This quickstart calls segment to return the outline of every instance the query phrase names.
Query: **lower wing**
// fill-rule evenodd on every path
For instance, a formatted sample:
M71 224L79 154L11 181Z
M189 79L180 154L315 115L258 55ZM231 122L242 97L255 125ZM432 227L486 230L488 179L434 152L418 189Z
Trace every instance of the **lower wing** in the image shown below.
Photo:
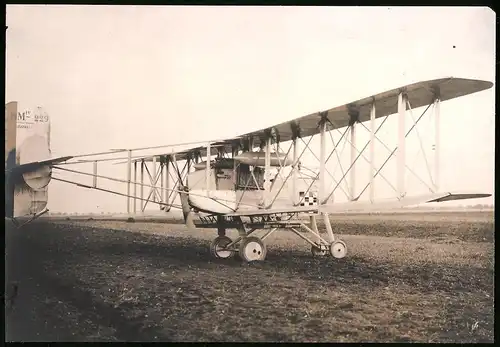
M365 201L353 201L341 203L326 204L317 206L273 209L267 209L248 211L244 211L228 214L225 216L248 216L267 215L285 213L329 213L333 214L353 212L361 212L369 213L387 210L387 211L400 208L418 205L426 203L451 201L456 200L470 199L490 197L492 194L480 193L459 193L443 192L441 193L432 193L408 197L387 199L381 200L375 202Z

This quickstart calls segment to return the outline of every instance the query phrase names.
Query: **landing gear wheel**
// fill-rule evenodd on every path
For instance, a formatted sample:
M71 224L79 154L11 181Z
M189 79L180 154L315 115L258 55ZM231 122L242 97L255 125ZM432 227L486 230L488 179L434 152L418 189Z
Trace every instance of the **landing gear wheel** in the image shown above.
M344 241L339 240L331 243L330 248L330 254L335 258L340 259L345 257L347 253L347 247Z
M239 254L242 259L247 262L256 261L263 261L265 258L267 253L267 249L265 245L261 239L257 237L245 237L240 243L239 250Z
M234 250L226 249L227 245L229 245L232 241L229 237L225 236L219 236L213 240L210 246L210 251L212 255L216 258L221 259L228 259L234 256L235 252Z
M323 246L320 247L316 246L311 246L311 252L314 257L318 257L325 256L327 253L327 249Z

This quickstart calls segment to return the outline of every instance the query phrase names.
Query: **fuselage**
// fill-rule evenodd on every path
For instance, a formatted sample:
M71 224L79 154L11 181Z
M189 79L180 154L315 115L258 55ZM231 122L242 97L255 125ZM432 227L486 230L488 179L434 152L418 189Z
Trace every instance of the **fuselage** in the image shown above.
M207 176L206 162L194 164L195 171L188 174L187 183L189 191L189 204L193 209L212 214L225 214L237 211L247 211L266 207L265 202L265 170L261 166L264 156L259 153L247 152L235 157L235 159L225 159L212 162ZM295 207L305 194L310 195L312 204L317 191L317 183L310 178L302 178L295 183L295 188L290 174L292 161L284 160L284 156L274 156L280 160L271 161L271 167L279 166L280 162L285 164L279 175L270 172L270 186L267 203L277 208Z

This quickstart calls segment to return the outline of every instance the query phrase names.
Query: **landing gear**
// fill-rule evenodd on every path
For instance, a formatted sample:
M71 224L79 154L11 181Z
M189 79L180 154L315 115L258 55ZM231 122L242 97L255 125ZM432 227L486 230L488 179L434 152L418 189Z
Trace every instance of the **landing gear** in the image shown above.
M347 253L347 247L344 241L338 240L338 241L331 242L329 251L333 258L340 259L345 257Z
M247 262L256 261L263 261L265 258L267 253L267 249L264 243L260 238L256 237L245 237L240 243L239 250L239 254L242 260Z
M234 243L228 236L219 236L213 240L210 246L210 251L213 256L218 259L230 259L238 252L241 259L247 262L256 261L264 261L267 254L267 249L262 239L257 237L244 237ZM235 244L239 241L239 249L235 249Z
M206 228L218 228L218 235L210 246L210 251L213 256L218 259L232 259L237 252L239 256L244 262L265 261L267 254L267 248L264 242L275 231L281 229L287 229L308 243L313 257L322 257L329 255L336 259L341 259L347 256L347 247L345 242L336 238L331 227L329 218L324 214L326 233L319 233L316 221L316 215L310 217L311 221L309 225L300 219L293 219L293 215L286 219L281 219L276 216L272 218L269 216L251 216L249 222L243 222L241 217L228 217L218 216L200 217L201 222L197 225ZM226 229L236 229L239 235L233 240L226 236ZM262 229L264 232L259 236L253 233ZM300 228L314 236L314 238L310 238Z
M325 246L321 245L320 247L314 245L312 246L311 247L311 252L314 257L321 257L327 255L328 250Z
M210 246L210 250L212 255L216 258L221 259L228 259L233 257L235 253L235 251L226 247L233 241L228 237L226 236L219 236L213 240Z

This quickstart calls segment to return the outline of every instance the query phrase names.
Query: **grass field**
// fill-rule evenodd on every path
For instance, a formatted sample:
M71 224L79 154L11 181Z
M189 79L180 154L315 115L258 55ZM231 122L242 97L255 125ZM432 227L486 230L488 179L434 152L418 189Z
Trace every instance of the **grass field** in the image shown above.
M265 262L246 264L237 258L223 261L212 260L207 246L217 233L209 231L189 231L185 226L156 223L130 223L111 221L38 221L20 232L7 228L6 242L8 295L16 285L17 295L7 309L6 341L251 341L394 342L398 341L433 342L494 342L494 232L493 213L477 213L473 214L372 216L354 219L350 216L336 217L334 232L347 242L348 256L340 261L330 257L312 258L309 247L293 234L279 231L268 238L268 256Z

